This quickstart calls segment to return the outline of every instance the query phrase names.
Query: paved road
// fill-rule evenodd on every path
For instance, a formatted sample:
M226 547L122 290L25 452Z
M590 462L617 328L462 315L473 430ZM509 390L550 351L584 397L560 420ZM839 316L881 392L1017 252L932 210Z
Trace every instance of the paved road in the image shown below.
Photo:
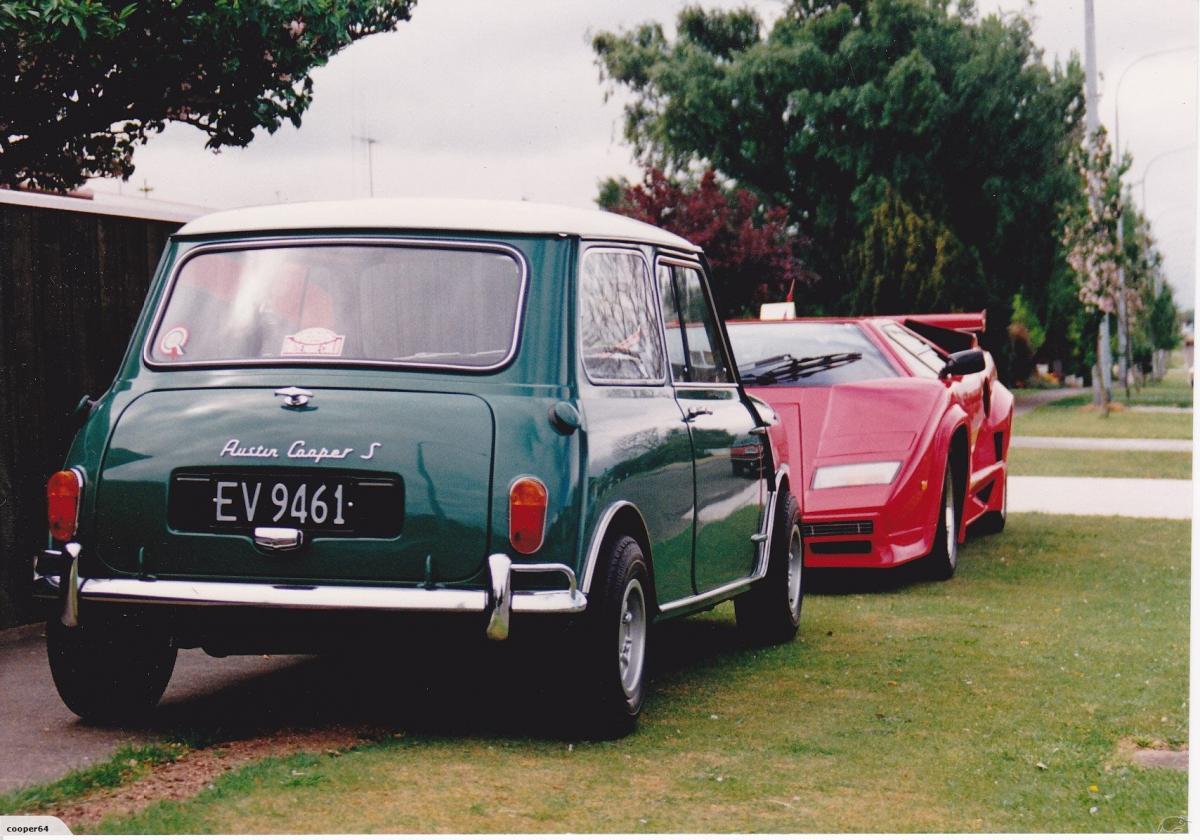
M1183 439L1096 438L1083 437L1027 436L1014 435L1011 440L1011 446L1021 448L1088 450L1131 451L1190 452L1192 448L1192 441Z
M1153 518L1190 519L1192 514L1192 482L1188 480L1166 479L1127 479L1117 478L1008 476L1009 511Z

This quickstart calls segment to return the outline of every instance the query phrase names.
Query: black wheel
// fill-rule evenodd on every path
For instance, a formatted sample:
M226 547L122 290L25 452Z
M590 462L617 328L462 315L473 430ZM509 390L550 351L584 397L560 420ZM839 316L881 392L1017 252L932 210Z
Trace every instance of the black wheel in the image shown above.
M928 575L932 580L949 580L955 573L957 562L958 548L957 535L959 518L957 508L957 495L952 471L948 463L944 474L942 497L938 508L934 540L931 552L924 560Z
M766 575L747 592L735 599L735 611L738 628L754 643L771 644L789 641L795 637L799 626L803 597L803 543L800 530L798 501L790 492L781 502L775 518Z
M649 570L640 544L631 537L621 536L610 541L606 547L585 615L578 663L580 668L577 684L582 700L585 736L602 739L619 737L633 731L646 694L646 666L652 601Z
M980 517L976 526L978 533L983 534L994 534L1002 532L1006 526L1008 493L1007 484L1007 473L1005 473L1002 489L1002 502L1000 511L990 511Z
M177 650L166 633L123 617L119 620L90 618L77 628L66 628L56 615L48 620L46 633L48 658L53 679L60 696L70 710L85 720L95 722L135 722L156 705L165 690L175 666Z

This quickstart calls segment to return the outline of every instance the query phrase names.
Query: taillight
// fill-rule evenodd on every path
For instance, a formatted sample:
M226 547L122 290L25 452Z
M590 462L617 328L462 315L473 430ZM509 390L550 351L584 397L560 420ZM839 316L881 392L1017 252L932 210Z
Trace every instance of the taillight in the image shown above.
M544 484L536 478L526 476L515 480L510 488L509 511L509 535L511 544L516 551L525 554L532 554L540 548L543 542L548 493Z
M71 540L74 536L77 528L80 498L82 487L82 476L74 470L63 470L52 475L47 484L48 522L51 535L57 540L64 542Z

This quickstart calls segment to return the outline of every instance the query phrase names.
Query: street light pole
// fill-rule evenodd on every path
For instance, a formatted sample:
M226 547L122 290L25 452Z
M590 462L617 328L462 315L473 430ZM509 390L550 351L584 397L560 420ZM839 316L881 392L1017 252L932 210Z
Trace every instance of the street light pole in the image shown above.
M1146 194L1146 181L1151 170L1154 164L1163 158L1186 151L1195 149L1195 142L1190 144L1165 151L1157 155L1148 162L1143 172L1142 178L1130 185L1135 186L1140 184L1142 188L1142 212L1148 219L1148 204Z
M1085 0L1085 68L1086 90L1086 123L1088 135L1088 143L1094 147L1095 137L1099 127L1097 69L1095 39L1095 23L1094 0ZM1111 356L1109 322L1108 314L1102 312L1097 343L1097 363L1099 378L1099 388L1096 392L1096 404L1106 406L1111 400Z
M359 136L355 135L354 139L360 140L366 143L367 147L368 161L369 193L370 198L374 196L373 185L373 146L379 142L376 138L365 136Z
M1146 183L1151 170L1158 161L1169 156L1194 149L1195 143L1190 144L1165 151L1152 158L1147 164L1139 181L1132 183L1131 188L1141 185L1142 201L1141 205L1143 217L1149 219ZM1161 379L1165 371L1165 351L1155 350L1153 358L1153 375L1156 381ZM1156 271L1153 278L1154 282L1153 290L1156 298L1162 291L1162 280L1161 273Z
M1131 343L1129 335L1129 323L1125 290L1125 274L1123 265L1118 262L1118 295L1117 300L1119 375L1125 391L1126 400L1130 398L1129 372L1131 365ZM1121 166L1122 154L1119 130L1119 108L1121 87L1129 70L1146 60L1168 54L1195 50L1194 45L1160 50L1142 55L1125 67L1118 79L1114 96L1114 142L1117 166ZM1118 254L1123 253L1124 245L1124 199L1122 195L1122 213L1118 219L1117 232ZM1094 36L1094 30L1090 30L1089 38Z

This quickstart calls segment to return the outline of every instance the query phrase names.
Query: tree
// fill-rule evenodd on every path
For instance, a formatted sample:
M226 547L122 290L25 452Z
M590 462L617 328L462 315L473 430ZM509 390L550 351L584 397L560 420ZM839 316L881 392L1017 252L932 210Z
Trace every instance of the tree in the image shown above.
M1077 167L1079 186L1078 199L1064 207L1065 222L1062 237L1067 260L1077 280L1079 300L1097 323L1117 311L1119 297L1124 297L1126 306L1134 310L1141 301L1134 288L1122 283L1121 270L1125 262L1118 238L1118 229L1124 209L1121 176L1126 167L1114 165L1105 130L1100 127L1087 147L1079 146L1072 155ZM1108 396L1101 387L1098 392L1101 403L1105 403ZM1098 347L1096 358L1104 358Z
M1018 383L1026 380L1033 371L1035 356L1045 341L1046 331L1036 313L1027 303L1019 292L1014 296L1012 304L1012 315L1008 331L1013 350L1013 379Z
M1163 259L1152 234L1149 220L1133 204L1127 188L1123 196L1125 211L1121 220L1124 230L1122 255L1125 268L1125 280L1134 304L1129 310L1131 351L1134 362L1145 370L1148 366L1155 377L1159 377L1165 372L1166 352L1177 347L1181 338L1179 329L1178 312L1171 289L1163 275L1162 265Z
M752 192L734 187L723 187L712 170L705 171L697 181L670 179L660 169L650 168L639 185L610 179L601 184L598 204L603 208L664 228L702 247L713 270L714 296L725 317L750 315L758 303L784 300L797 286L811 283L815 276L804 267L801 255L808 242L796 233L783 208L764 206Z
M352 41L393 28L407 19L416 0L217 0L204 3L152 0L123 3L93 0L17 0L0 4L0 72L7 81L0 91L0 183L56 190L72 189L91 177L131 175L133 150L172 121L191 124L207 134L210 149L247 145L259 127L273 132L286 120L297 126L313 95L310 72Z
M975 250L964 246L947 226L937 219L919 213L889 188L883 200L871 211L860 241L853 245L848 256L849 274L857 282L850 300L854 311L865 314L892 314L926 311L945 311L960 307L964 301L981 300L987 295L981 267Z
M673 171L699 162L788 210L791 221L812 240L811 265L822 278L806 299L817 307L846 310L862 304L861 251L879 209L894 194L962 251L964 266L979 260L987 294L948 301L955 309L989 308L987 347L1005 364L1009 307L1018 291L1042 310L1049 282L1060 261L1058 205L1077 189L1066 159L1083 113L1082 73L1076 61L1049 69L1032 40L1029 22L1020 16L978 18L972 3L943 0L795 0L767 32L752 12L686 9L679 15L676 36L668 39L659 23L647 23L631 31L599 33L592 42L603 76L632 95L625 112L625 135L642 161ZM914 272L934 270L929 261L914 267ZM970 278L962 291L977 289Z

